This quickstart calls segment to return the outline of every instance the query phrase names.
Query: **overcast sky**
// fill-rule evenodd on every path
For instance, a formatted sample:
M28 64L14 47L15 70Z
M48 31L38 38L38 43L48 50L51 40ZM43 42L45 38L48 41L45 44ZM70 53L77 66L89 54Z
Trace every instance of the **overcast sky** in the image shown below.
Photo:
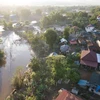
M33 5L100 5L100 0L0 0L0 4L11 5L30 5L28 4Z

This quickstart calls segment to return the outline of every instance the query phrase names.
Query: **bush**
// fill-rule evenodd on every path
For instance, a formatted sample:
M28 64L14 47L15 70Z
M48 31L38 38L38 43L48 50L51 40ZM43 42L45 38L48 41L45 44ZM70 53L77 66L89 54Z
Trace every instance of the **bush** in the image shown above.
M24 85L23 78L22 74L20 69L18 70L17 71L15 75L12 80L12 84L15 88L16 89L21 89L23 86Z

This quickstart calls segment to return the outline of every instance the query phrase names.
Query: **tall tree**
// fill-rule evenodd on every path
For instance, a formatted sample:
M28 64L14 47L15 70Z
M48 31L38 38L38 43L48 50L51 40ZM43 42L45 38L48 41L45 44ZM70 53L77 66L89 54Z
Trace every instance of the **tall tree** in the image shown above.
M24 9L24 8L20 10L20 15L22 19L28 19L31 14L31 11L28 9Z
M64 30L63 34L66 39L67 39L69 35L70 27L66 27Z
M53 48L53 45L56 41L57 37L56 31L55 31L52 29L48 29L44 34L45 39L47 44L49 44L49 47L52 48Z

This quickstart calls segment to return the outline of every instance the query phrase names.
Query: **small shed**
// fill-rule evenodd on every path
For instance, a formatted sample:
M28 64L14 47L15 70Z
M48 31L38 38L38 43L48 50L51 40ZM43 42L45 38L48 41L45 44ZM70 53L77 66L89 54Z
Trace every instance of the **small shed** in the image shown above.
M78 85L82 86L86 86L90 83L86 80L81 80L83 79L79 80Z

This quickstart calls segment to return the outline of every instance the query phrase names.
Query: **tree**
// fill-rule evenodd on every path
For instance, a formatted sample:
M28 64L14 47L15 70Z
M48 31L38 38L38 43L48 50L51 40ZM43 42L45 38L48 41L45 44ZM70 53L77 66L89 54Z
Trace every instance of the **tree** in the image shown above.
M70 73L69 76L68 76L72 83L75 83L79 81L80 77L80 72L79 74L78 70L74 69L69 70Z
M88 13L84 12L78 12L78 16L81 17L88 17Z
M48 57L48 59L46 61L48 67L51 67L52 70L51 70L53 77L54 75L54 79L56 82L60 79L64 79L62 80L69 79L73 82L75 82L80 78L80 74L78 73L77 75L77 66L75 65L73 59L72 61L72 57L69 58L69 55L66 59L66 57L62 55L60 55L56 56ZM75 74L74 72L75 70Z
M3 22L2 22L4 26L5 31L7 28L7 23L4 19Z
M53 48L53 45L56 41L57 37L56 31L55 31L52 29L48 29L44 34L45 39L47 44L49 44L49 47L52 48Z
M96 20L97 15L92 15L94 16L91 16L89 20L90 24L92 24L96 26L97 27L98 27L97 24L98 23L97 18Z
M37 15L41 15L42 13L41 9L36 9L36 13Z
M68 27L67 26L64 30L63 34L66 39L68 38L69 34L69 32L70 28Z
M51 12L48 16L44 16L41 20L41 23L42 27L46 27L53 24L60 24L58 23L62 22L64 23L66 20L66 16L63 16L61 12L56 11L54 12L55 11Z
M28 9L21 9L20 11L20 15L22 19L28 19L31 14L31 11Z
M51 25L52 22L48 16L46 16L42 18L41 21L41 27L43 28L48 26Z
M51 67L52 70L51 71L54 77L54 79L56 82L60 79L64 79L67 73L67 59L66 61L65 56L61 55L56 56L48 57L46 61L48 67Z
M44 42L41 35L34 35L33 32L29 31L25 33L24 32L24 36L28 41L31 45L33 50L35 53L37 57L44 57L48 52L49 48L48 44L46 44L45 40Z

